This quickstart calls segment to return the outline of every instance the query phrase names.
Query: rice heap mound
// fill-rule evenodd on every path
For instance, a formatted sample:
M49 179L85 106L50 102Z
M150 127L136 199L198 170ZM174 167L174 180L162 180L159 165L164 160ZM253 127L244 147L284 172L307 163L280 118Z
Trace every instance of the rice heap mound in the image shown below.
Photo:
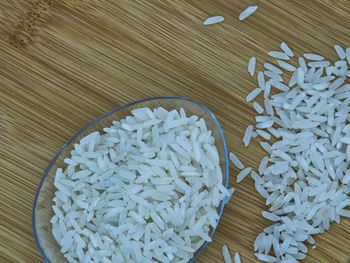
M217 208L229 191L222 185L223 177L219 163L219 156L211 131L207 129L204 119L193 116L187 117L183 109L168 111L161 107L156 109L142 108L133 110L131 115L120 121L114 121L112 126L104 129L104 133L94 132L80 140L65 162L68 166L64 169L57 169L54 186L59 190L55 194L53 210L55 214L51 220L54 238L61 247L61 251L69 262L176 262L187 263L193 256L195 251L202 246L205 241L211 241L209 234L210 228L216 226L218 217Z

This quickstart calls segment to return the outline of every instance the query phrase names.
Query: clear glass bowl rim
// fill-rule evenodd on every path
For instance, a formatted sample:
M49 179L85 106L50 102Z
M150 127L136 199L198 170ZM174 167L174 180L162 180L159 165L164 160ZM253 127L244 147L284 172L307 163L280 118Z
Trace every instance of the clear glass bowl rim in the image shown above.
M33 204L32 213L32 226L35 242L37 246L39 251L44 259L48 263L54 263L49 261L40 245L37 235L35 225L35 211L38 195L40 191L42 185L49 171L54 163L60 155L71 142L83 132L93 124L97 122L107 116L121 109L129 106L135 104L146 101L164 99L180 99L192 102L198 105L208 112L218 127L223 145L225 156L225 178L224 180L225 186L228 190L229 172L229 168L228 153L226 143L224 136L223 131L218 121L215 116L207 107L200 103L192 99L184 97L176 96L161 96L159 97L153 97L142 99L135 101L131 102L116 108L106 113L95 119L86 125L70 138L57 153L53 159L50 162L48 166L45 170L43 175L37 188ZM209 236L212 238L218 225L222 215L226 200L226 197L223 198L219 212L219 217L215 226L212 230ZM194 256L188 263L192 263L201 253L204 249L208 243L207 241L199 248Z

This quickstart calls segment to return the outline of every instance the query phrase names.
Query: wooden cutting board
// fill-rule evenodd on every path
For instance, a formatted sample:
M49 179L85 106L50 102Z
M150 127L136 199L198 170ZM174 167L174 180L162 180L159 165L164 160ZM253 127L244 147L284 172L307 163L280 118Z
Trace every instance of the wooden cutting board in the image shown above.
M216 0L167 1L47 0L32 1L26 0L2 0L0 9L0 262L43 262L34 242L31 224L31 211L36 188L46 167L51 159L69 138L87 123L106 112L123 104L146 97L173 95L188 97L197 100L212 110L222 125L230 151L235 151L245 164L256 168L264 153L255 139L247 149L242 145L242 138L245 127L254 122L255 113L251 104L245 104L245 97L256 85L256 79L248 76L247 69L248 58L257 56L257 68L261 70L264 61L274 61L266 55L268 51L279 49L280 41L286 41L298 56L306 52L318 52L333 61L337 58L332 45L350 46L350 2L345 0L291 1ZM225 209L213 241L195 262L222 262L221 245L227 244L232 254L238 250L243 262L256 262L252 248L256 235L271 223L261 217L261 213L266 207L263 199L255 192L252 179L248 178L238 186L234 181L238 169L230 167L230 185L237 188L235 196ZM316 236L317 248L311 249L305 262L345 263L350 254L350 219L343 219L340 225L332 224L330 232ZM248 5L259 4L259 10L245 21L239 21L238 16ZM226 19L223 23L210 26L202 26L205 17L222 14Z

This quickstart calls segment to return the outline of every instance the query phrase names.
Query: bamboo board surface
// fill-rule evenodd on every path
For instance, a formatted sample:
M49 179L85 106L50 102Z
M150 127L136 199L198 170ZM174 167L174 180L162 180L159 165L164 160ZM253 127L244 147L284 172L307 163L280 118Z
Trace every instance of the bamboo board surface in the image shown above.
M245 104L245 96L256 86L256 79L248 77L247 68L248 59L254 55L258 58L257 68L261 71L263 61L274 61L266 55L268 51L277 50L281 41L286 41L298 56L308 51L322 54L333 61L337 58L332 45L350 46L350 4L347 0L291 1L260 1L216 0L167 1L47 0L34 1L20 0L13 1L3 0L0 6L0 262L43 262L33 238L31 223L31 211L35 192L44 171L51 159L69 138L87 123L106 112L129 102L147 97L176 95L192 98L204 104L215 114L223 128L229 150L234 151L246 165L256 168L264 153L257 140L253 140L248 148L243 148L242 137L246 126L254 122L255 113L251 105ZM233 182L238 169L230 167L230 185L237 188L235 196L226 208L213 240L195 262L222 262L221 245L227 244L232 254L238 250L243 262L256 262L252 248L256 235L271 223L261 217L261 213L266 207L262 198L255 192L252 179L248 178L238 185ZM310 251L305 262L345 263L350 254L350 219L343 219L340 225L333 224L328 232L316 237L317 248ZM246 20L239 22L238 16L247 6L258 3L259 10ZM225 15L225 23L205 27L201 25L206 17L214 15Z

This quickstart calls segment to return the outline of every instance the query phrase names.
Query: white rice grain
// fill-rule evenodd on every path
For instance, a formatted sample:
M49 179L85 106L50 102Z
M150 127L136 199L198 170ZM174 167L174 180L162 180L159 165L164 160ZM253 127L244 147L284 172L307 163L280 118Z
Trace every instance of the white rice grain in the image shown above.
M264 254L259 253L255 253L255 255L258 259L259 260L266 262L276 262L276 258L275 257Z
M265 80L264 75L262 71L259 71L258 74L258 85L260 89L264 89L265 87Z
M203 23L205 25L210 25L222 22L224 21L224 17L222 16L212 16L214 17L210 17L206 19Z
M296 69L296 67L284 61L280 60L277 61L280 67L288 71L294 72Z
M258 6L250 6L244 10L239 16L239 20L243 20L245 19L254 13L258 8Z
M270 140L271 139L271 135L268 133L262 130L258 129L256 131L258 134L259 135L266 140Z
M253 126L252 125L248 125L250 126L247 126L243 139L243 142L246 148L249 144L252 136L253 129Z
M244 166L237 156L233 153L231 151L229 157L231 162L239 169L243 169L244 167Z
M264 90L264 97L265 99L269 97L271 89L271 80L269 80L268 82L267 80Z
M241 263L240 256L238 252L236 252L234 258L234 263Z
M248 72L249 72L251 76L253 76L255 72L256 62L256 57L251 57L248 64Z
M283 71L278 68L270 63L269 64L268 62L264 63L265 70L266 69L276 74L278 74L278 75L283 73Z
M255 89L250 93L248 94L246 98L246 102L249 102L256 98L261 92L262 90L261 88L257 88Z
M349 47L347 48L346 49L346 58L349 66L350 64L350 47Z
M289 60L289 56L286 53L278 51L271 51L267 54L270 56L278 59L286 60Z
M230 254L226 245L223 245L222 249L222 253L224 260L225 263L232 263L231 255Z
M271 221L276 222L281 220L281 217L278 216L273 213L268 212L264 211L263 210L262 215L263 217Z
M260 105L258 102L253 102L253 106L255 110L258 114L262 114L264 112L264 108L261 106Z
M309 53L305 53L304 56L306 59L316 61L324 60L324 57L316 54Z
M239 183L252 171L252 168L250 167L246 167L248 168L243 169L237 176L236 182Z
M340 59L342 59L342 60L346 58L346 55L344 50L341 46L336 44L335 46L334 44L334 49L335 49Z
M280 46L280 47L284 53L285 52L289 57L293 57L294 55L294 53L293 52L285 42L282 42Z

